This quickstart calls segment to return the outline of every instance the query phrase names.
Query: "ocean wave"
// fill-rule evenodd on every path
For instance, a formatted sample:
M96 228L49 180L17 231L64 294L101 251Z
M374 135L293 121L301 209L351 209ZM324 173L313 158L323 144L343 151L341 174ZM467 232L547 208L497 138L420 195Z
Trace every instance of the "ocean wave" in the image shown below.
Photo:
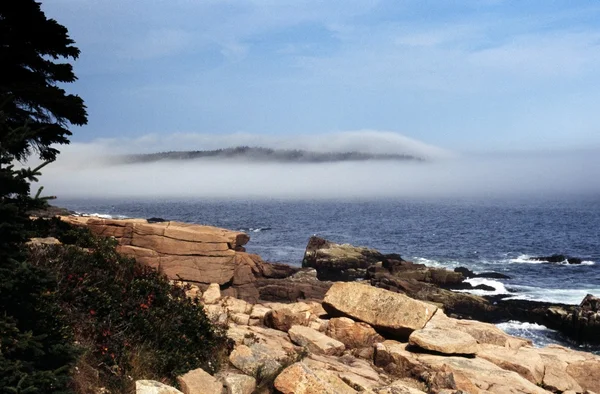
M496 280L489 279L483 278L470 278L463 281L470 284L473 286L484 285L489 286L494 288L495 290L468 289L462 290L456 290L454 291L468 293L478 295L489 295L512 294L506 288L503 283Z
M496 324L496 326L508 334L511 335L531 340L535 347L543 347L552 344L559 344L565 346L569 346L569 344L561 338L559 334L554 330L552 330L543 325L512 320L507 322Z
M600 288L591 288L591 287L580 289L551 289L520 285L511 285L511 290L515 290L505 299L524 300L567 304L574 305L578 305L587 294L600 294Z
M526 254L522 254L515 258L507 260L511 263L535 264L550 264L550 261L540 260L530 260L531 256ZM558 263L551 263L554 264L558 264L567 266L590 265L595 265L595 261L589 260L585 260L578 264L569 264L566 260Z
M127 216L114 214L116 215L97 213L83 213L77 212L75 213L79 216L86 217L96 217L102 219L126 219L129 217Z
M512 320L507 322L496 324L497 327L505 331L510 330L531 330L540 331L549 330L546 326L535 323L524 322Z
M257 228L253 228L251 227L249 228L244 228L237 230L239 231L249 233L251 232L256 233L270 230L272 229L271 227L267 227L261 228L262 227Z
M429 259L420 257L415 257L411 259L414 263L419 264L423 264L429 267L446 267L443 264L436 260Z
M547 346L551 344L556 344L578 350L589 352L596 354L600 354L600 348L597 346L582 345L576 346L557 331L540 324L512 320L507 322L496 324L496 326L505 332L510 335L519 337L531 340L534 346L539 348Z
M453 260L446 261L442 262L437 260L420 257L413 257L409 259L416 264L423 264L429 267L450 269L451 270L460 266L464 266L464 264L459 261Z

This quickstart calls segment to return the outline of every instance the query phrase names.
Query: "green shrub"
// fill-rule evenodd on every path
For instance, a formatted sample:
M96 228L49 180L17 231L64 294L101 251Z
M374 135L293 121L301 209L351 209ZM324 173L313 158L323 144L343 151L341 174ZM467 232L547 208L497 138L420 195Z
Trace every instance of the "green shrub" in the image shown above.
M40 218L30 220L27 226L29 237L55 237L64 244L72 245L76 245L83 248L89 248L95 246L95 238L87 228L74 226L56 217L53 217L48 219Z
M86 361L99 365L100 380L107 388L122 391L129 389L135 379L155 379L174 384L176 376L196 368L202 368L210 373L216 371L222 358L229 351L229 344L223 332L212 325L197 302L186 297L184 288L172 285L166 277L150 267L138 264L132 259L121 256L115 250L116 242L111 239L91 236L87 230L67 227L49 221L49 229L45 236L56 236L64 241L68 239L74 240L75 245L61 245L34 249L31 253L31 263L54 271L58 277L58 297L61 308L66 314L79 343L87 348Z

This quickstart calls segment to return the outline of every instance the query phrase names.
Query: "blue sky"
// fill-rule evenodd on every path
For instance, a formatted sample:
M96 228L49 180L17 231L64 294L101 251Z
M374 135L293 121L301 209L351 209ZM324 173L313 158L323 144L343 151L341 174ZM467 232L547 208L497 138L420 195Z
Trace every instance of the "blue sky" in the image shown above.
M600 1L469 1L301 1L271 0L234 1L152 0L47 0L41 5L46 13L67 27L83 53L74 66L79 80L67 89L82 95L89 109L89 125L74 131L73 142L84 143L100 140L133 145L149 141L153 149L212 149L209 139L227 145L259 143L268 139L303 138L355 130L387 131L451 151L600 149Z

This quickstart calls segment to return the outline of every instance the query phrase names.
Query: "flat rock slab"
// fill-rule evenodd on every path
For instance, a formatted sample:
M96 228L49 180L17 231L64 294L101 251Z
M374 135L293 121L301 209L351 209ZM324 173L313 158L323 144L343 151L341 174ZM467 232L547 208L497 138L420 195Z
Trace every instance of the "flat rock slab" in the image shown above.
M513 371L517 373L534 384L542 385L545 372L545 367L544 362L537 349L530 347L522 347L518 349L513 349L506 347L491 345L480 345L480 349L477 354L477 357L484 359L506 370Z
M366 323L379 330L385 331L391 334L406 338L415 330L422 329L438 308L434 305L412 299L404 295L364 284L353 282L335 282L324 297L323 306L328 313L335 316L346 316Z
M425 328L426 329L417 330L412 333L409 338L409 344L427 350L450 355L458 354L467 355L475 355L479 349L477 341L470 334L456 330L448 330Z
M523 346L532 346L532 341L521 338L511 336L492 324L472 320L451 318L446 316L442 310L438 309L434 315L426 325L425 328L431 328L445 330L454 330L464 332L476 339L479 344L487 344L517 349Z
M507 371L485 360L478 358L470 358L451 356L427 355L418 355L419 361L430 368L433 372L438 371L447 373L450 372L454 375L455 385L454 389L465 391L471 393L478 393L482 392L494 394L520 393L527 394L548 394L549 392L532 383L513 371Z
M288 333L292 342L300 346L306 347L310 352L318 354L337 355L342 354L345 349L345 345L341 342L326 335L312 328L304 326L295 325L289 329Z

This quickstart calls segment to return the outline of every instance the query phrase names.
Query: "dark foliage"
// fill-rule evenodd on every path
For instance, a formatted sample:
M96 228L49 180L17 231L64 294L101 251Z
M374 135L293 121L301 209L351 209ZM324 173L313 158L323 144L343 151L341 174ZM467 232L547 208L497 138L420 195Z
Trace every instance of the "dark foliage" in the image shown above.
M79 125L87 123L84 103L79 97L68 94L56 84L73 82L75 78L71 65L57 62L62 58L76 58L79 52L67 34L67 30L55 21L47 19L37 3L32 0L2 0L0 4L0 281L0 393L69 393L70 367L74 364L76 355L71 331L64 321L57 302L56 283L51 273L27 263L24 243L27 239L28 211L45 206L45 199L30 197L30 183L35 180L44 164L34 169L19 169L14 165L15 161L25 161L34 150L45 163L55 159L58 150L50 145L67 143L69 123Z
M176 376L196 368L202 368L210 372L215 372L228 348L227 340L223 332L211 324L200 305L186 297L184 288L172 285L166 277L155 270L116 253L114 240L92 236L87 230L66 225L57 219L49 220L40 219L34 224L44 235L55 236L63 241L73 242L74 245L35 249L32 253L32 263L58 273L58 294L61 307L68 315L68 321L74 327L78 342L88 346L88 357L95 365L99 365L102 385L121 393L128 389L136 378L151 378L174 383Z
M0 279L0 351L0 393L66 393L70 376L70 368L74 363L76 354L71 331L62 318L62 313L59 309L56 296L56 283L52 275L45 270L30 265L25 259L24 243L28 235L26 230L29 220L27 213L29 209L42 207L46 201L42 199L29 197L30 184L39 174L38 169L16 169L11 163L11 158L3 148L0 152ZM2 119L0 111L0 125Z

